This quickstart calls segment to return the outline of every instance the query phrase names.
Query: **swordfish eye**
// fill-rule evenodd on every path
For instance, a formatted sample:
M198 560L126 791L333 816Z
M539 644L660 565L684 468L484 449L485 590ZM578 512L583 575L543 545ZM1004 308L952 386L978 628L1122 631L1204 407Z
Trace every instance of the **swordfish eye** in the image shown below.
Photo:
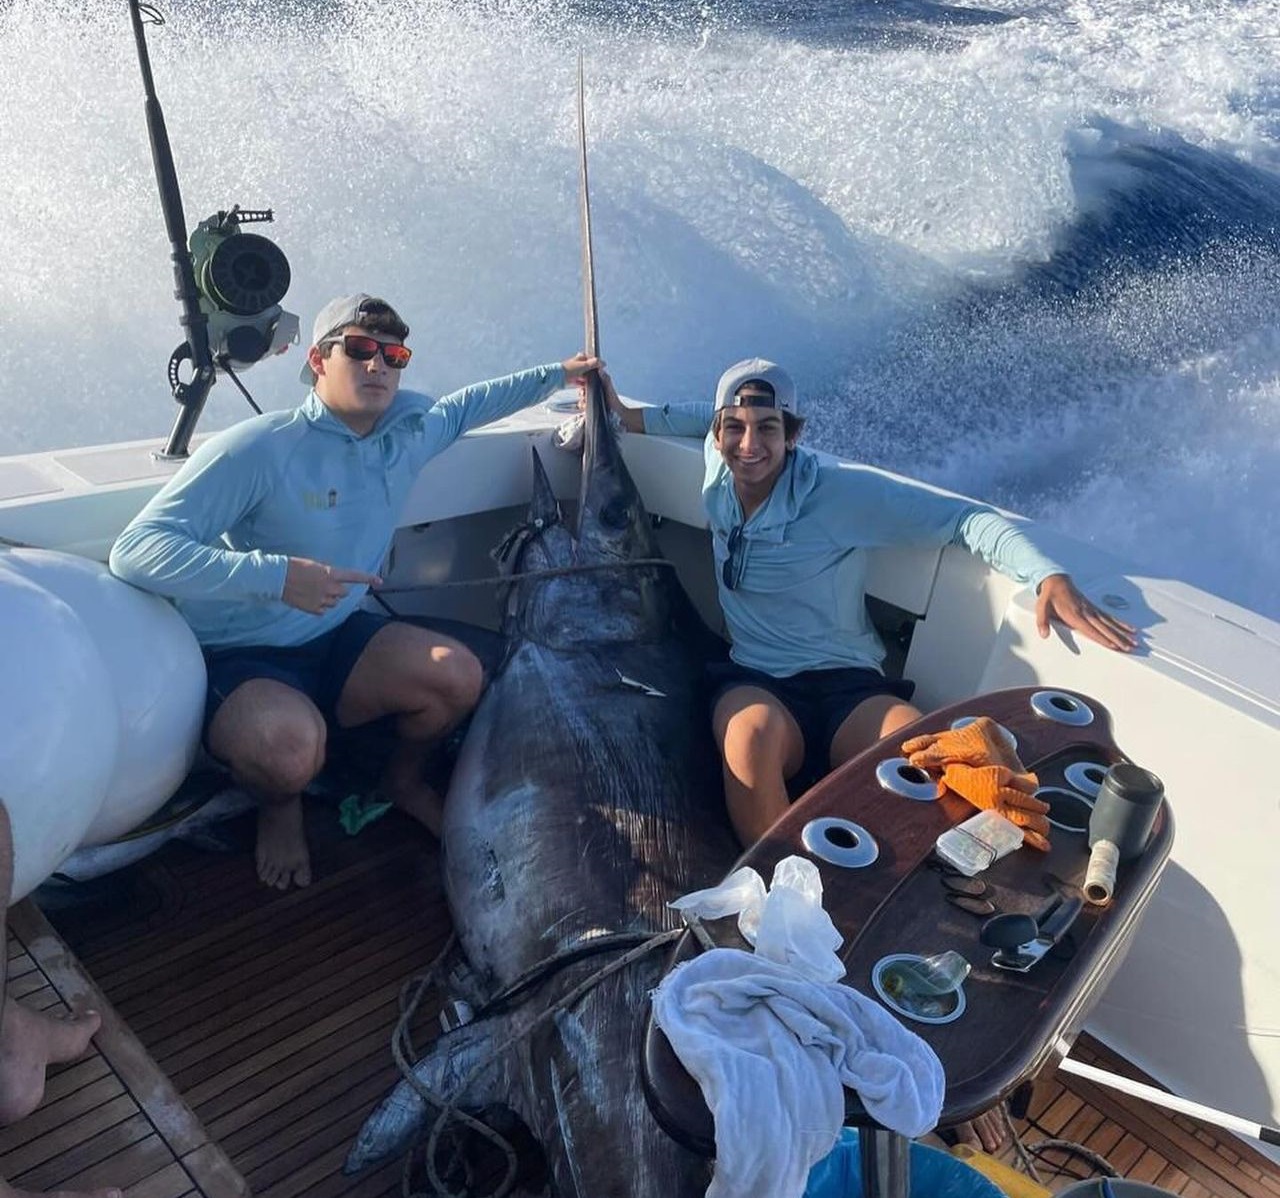
M631 522L632 514L630 505L626 497L619 495L613 498L599 510L598 517L600 523L606 527L619 530L628 526Z

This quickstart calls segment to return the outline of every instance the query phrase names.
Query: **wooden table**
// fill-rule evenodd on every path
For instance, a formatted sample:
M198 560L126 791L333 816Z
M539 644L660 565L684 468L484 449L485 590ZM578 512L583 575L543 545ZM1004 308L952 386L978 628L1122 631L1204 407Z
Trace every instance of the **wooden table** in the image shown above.
M814 858L801 841L806 825L825 816L847 819L869 832L878 845L878 858L865 868L845 868L817 859L824 888L824 905L845 940L840 954L848 972L843 982L872 997L872 966L888 954L960 951L974 968L965 983L966 1010L954 1023L932 1024L902 1019L938 1053L948 1081L938 1127L947 1128L985 1111L1063 1057L1125 954L1170 853L1174 829L1167 803L1162 804L1150 842L1140 858L1121 865L1113 899L1106 907L1086 906L1070 931L1074 952L1052 952L1025 974L993 967L993 949L978 942L983 919L948 904L940 874L927 866L937 835L975 814L970 804L950 793L935 801L917 801L889 792L877 780L877 769L911 736L944 730L964 716L989 715L1017 737L1019 756L1045 786L1067 788L1065 770L1091 762L1103 768L1127 758L1112 740L1109 715L1099 703L1079 693L1023 688L992 693L937 711L857 757L818 783L737 863L754 867L768 883L778 860L793 854ZM999 912L1035 914L1060 889L1082 885L1088 860L1087 833L1053 829L1048 855L1023 847L979 875ZM643 1064L646 1088L654 1114L670 1134L697 1152L714 1155L714 1125L701 1093L651 1019L646 1032ZM704 925L718 947L746 947L731 918ZM854 1093L847 1092L846 1123L875 1129ZM691 933L676 944L668 968L701 951ZM1158 774L1160 762L1139 762Z

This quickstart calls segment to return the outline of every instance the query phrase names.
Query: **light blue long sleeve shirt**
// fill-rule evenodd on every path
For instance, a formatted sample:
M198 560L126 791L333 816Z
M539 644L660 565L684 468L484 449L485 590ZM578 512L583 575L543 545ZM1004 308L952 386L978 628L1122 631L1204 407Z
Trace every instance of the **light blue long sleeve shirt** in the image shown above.
M313 390L298 409L257 416L209 438L127 526L113 546L109 567L121 579L172 599L203 645L210 648L255 645L292 646L307 642L341 623L361 602L368 588L354 584L335 607L318 616L281 602L289 557L306 558L339 568L377 574L382 567L410 489L424 464L469 430L522 410L564 385L564 370L558 362L474 385L438 400L413 391L400 391L370 433L362 437L331 413Z
M705 437L703 497L712 533L719 598L732 643L731 656L737 663L782 678L807 670L853 667L881 670L885 649L865 610L865 588L870 550L884 547L963 545L1004 574L1034 587L1063 568L1040 552L1018 526L988 506L949 496L868 468L827 459L800 445L791 454L767 501L746 520L730 473L709 431L714 409L710 402L642 409L646 434ZM723 576L734 530L741 529L732 567L736 586L726 587Z

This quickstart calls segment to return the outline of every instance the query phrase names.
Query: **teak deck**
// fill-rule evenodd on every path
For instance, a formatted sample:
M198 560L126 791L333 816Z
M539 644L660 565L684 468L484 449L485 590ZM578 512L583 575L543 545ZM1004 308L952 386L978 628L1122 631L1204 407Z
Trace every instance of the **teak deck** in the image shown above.
M434 847L425 834L395 813L350 839L338 829L333 806L313 802L308 811L317 881L305 891L269 892L253 876L252 817L239 817L220 830L234 851L214 854L177 843L103 883L92 901L60 909L46 899L48 919L76 956L72 959L30 903L11 911L11 994L48 1009L65 1000L86 1006L90 975L112 1008L91 1056L52 1072L44 1106L22 1123L0 1132L0 1176L26 1188L119 1184L130 1198L226 1198L251 1192L261 1198L391 1198L401 1192L399 1162L359 1177L343 1177L340 1166L358 1126L398 1076L388 1051L401 985L432 961L450 932ZM1029 1142L1051 1137L1073 1139L1106 1156L1124 1174L1193 1198L1280 1198L1280 1169L1233 1137L1072 1077L1039 1084L1021 1131ZM1059 1176L1042 1160L1040 1171L1055 1192L1091 1169L1067 1160ZM1135 1072L1096 1044L1084 1043L1074 1054L1120 1072ZM420 1039L433 1035L434 1011L423 1010Z

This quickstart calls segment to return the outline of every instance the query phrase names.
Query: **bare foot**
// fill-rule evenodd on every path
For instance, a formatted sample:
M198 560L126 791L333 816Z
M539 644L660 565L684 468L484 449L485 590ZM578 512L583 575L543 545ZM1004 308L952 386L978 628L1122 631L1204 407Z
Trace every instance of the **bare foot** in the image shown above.
M1007 1131L1001 1111L998 1106L979 1115L971 1122L966 1122L956 1126L956 1133L959 1142L988 1153L995 1153L1003 1147L1007 1140Z
M264 802L259 806L256 852L257 874L265 884L284 891L294 884L300 887L308 886L312 880L301 798L294 798L281 802Z
M84 1191L60 1190L46 1193L15 1189L0 1179L0 1198L122 1198L122 1191L114 1187Z
M11 999L5 999L0 1031L0 1124L14 1123L38 1107L43 1095L46 1068L48 1064L72 1060L83 1054L100 1025L100 1016L94 1011L64 1018L55 1018L31 1010Z

